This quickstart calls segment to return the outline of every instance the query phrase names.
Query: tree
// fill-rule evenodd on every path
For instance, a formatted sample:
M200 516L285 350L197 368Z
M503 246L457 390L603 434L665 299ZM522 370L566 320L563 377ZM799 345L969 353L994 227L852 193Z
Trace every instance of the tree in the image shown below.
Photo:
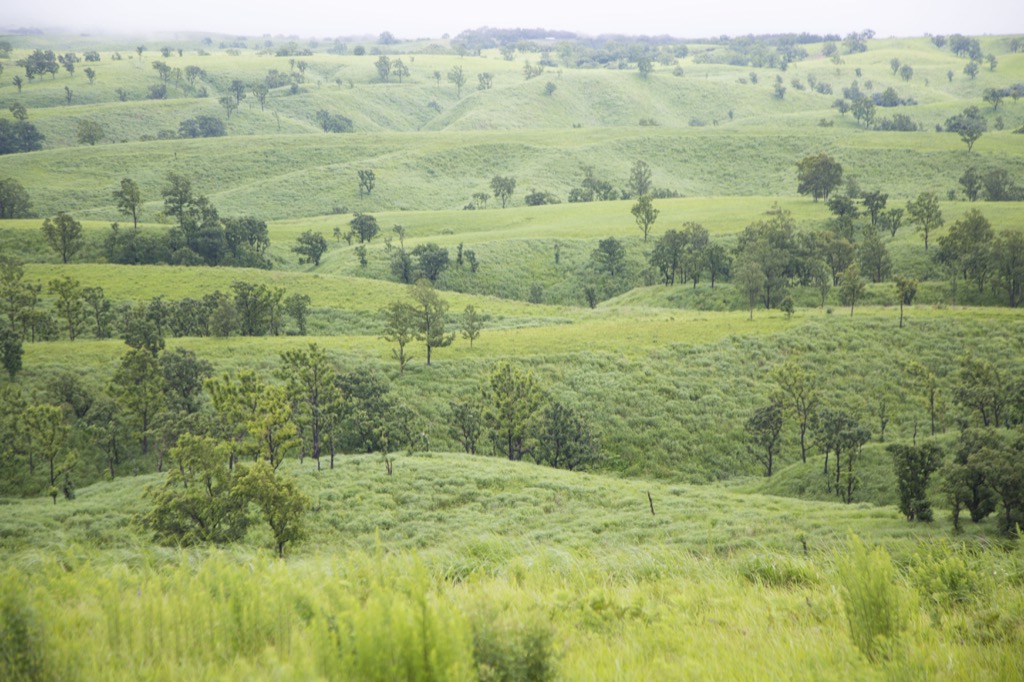
M15 330L13 326L0 321L0 364L8 374L11 381L13 382L17 373L22 369L23 348L21 335Z
M51 248L57 252L64 264L68 263L80 249L84 242L81 223L65 212L60 212L54 219L46 218L41 228L45 239Z
M779 404L773 402L768 405L757 409L754 413L746 422L744 426L749 442L748 451L754 459L765 467L765 477L771 477L776 458L783 421L782 416L782 409Z
M441 273L449 267L449 250L432 243L417 245L412 252L413 257L417 259L417 266L418 272L429 280L431 284L435 284Z
M903 328L904 310L904 305L911 305L917 291L917 280L905 278L901 276L896 276L895 281L896 290L900 308L899 328Z
M635 219L638 228L642 231L644 243L646 242L651 229L660 212L658 209L654 208L652 200L649 195L644 195L639 197L635 204L630 210Z
M933 517L930 503L927 496L927 488L931 474L937 471L942 461L942 452L937 444L926 443L919 446L898 444L889 444L886 449L893 460L894 472L896 476L900 510L909 521L931 521Z
M138 184L133 180L129 178L122 178L120 185L120 189L113 192L113 197L116 201L118 210L122 215L133 217L133 225L137 230L138 224L138 211L142 204L142 199L140 190Z
M734 280L738 288L747 297L750 312L749 319L753 320L753 310L764 289L767 279L763 270L759 264L751 259L741 259L735 269Z
M49 478L48 494L52 497L54 505L59 492L56 484L60 478L67 476L78 460L76 453L70 449L70 429L65 421L63 411L60 406L44 404L33 404L26 408L21 421L25 431L22 435L31 448L43 458L47 465Z
M461 65L456 65L450 69L447 75L447 81L457 86L457 98L461 98L461 89L467 81L467 78Z
M648 195L652 188L652 176L650 166L642 160L637 160L633 165L631 169L629 181L629 186L630 196L637 197Z
M360 195L365 191L367 195L371 195L375 185L375 172L370 169L363 169L357 171Z
M888 278L892 270L892 262L885 245L882 241L877 231L872 230L867 232L859 248L859 259L862 270L867 273L872 282L877 283L881 282Z
M983 94L983 101L993 105L993 111L997 110L1002 101L1004 96L1004 92L1002 89L992 88L987 88Z
M16 121L26 121L28 118L28 113L26 107L20 102L15 102L10 105L9 110Z
M842 166L827 154L821 153L817 155L805 157L797 164L798 170L798 193L803 194L811 194L814 200L827 199L832 191L840 185L843 171Z
M926 252L929 244L929 234L943 225L943 219L937 196L933 193L926 192L919 194L916 200L909 201L906 208L907 215L917 231L923 233Z
M637 61L637 66L639 74L645 81L653 70L653 64L650 59L645 56L641 56Z
M544 94L549 97L553 95L557 88L557 86L553 81L548 81L545 85L544 90Z
M337 420L343 397L336 386L336 372L333 364L328 358L325 351L316 344L309 344L308 349L287 351L281 355L282 365L276 375L284 381L293 406L293 414L304 440L303 451L308 447L310 456L317 461L317 470L321 469L321 456L325 437L332 429ZM334 463L332 450L330 465L332 469Z
M626 264L625 257L625 250L621 243L613 236L599 241L598 246L591 255L591 262L598 273L613 278L618 277L625 273Z
M283 557L285 545L290 542L294 543L305 537L304 514L309 505L309 500L298 488L293 480L283 478L269 465L261 461L243 471L238 476L234 491L244 499L253 502L260 510L264 520L271 528L278 556Z
M797 417L800 434L801 461L806 463L806 434L816 410L820 400L820 392L817 381L814 376L808 373L793 360L788 360L773 372L773 377L778 385L780 394L778 399L774 401L783 409L791 412Z
M140 444L142 454L145 458L149 453L150 439L153 434L153 428L158 415L164 409L165 403L164 382L154 353L145 348L132 348L122 358L120 364L114 375L109 391L126 417ZM162 458L157 464L157 471L162 471Z
M963 69L963 74L968 75L971 80L975 79L979 71L978 63L974 61L970 61Z
M165 352L159 356L158 363L163 379L163 385L168 407L172 409L190 415L199 412L204 381L213 374L213 366L207 361L199 358L193 351L180 347L171 352Z
M321 233L307 230L297 239L297 245L292 247L292 251L300 256L299 264L312 263L314 267L319 266L322 255L327 251L328 245L327 241Z
M885 208L889 195L878 190L865 193L862 197L862 202L865 208L867 208L871 218L872 227L878 225L880 215L882 210Z
M476 454L477 444L481 435L483 420L483 407L479 402L471 400L449 402L449 407L447 423L450 435L457 440L467 454Z
M543 403L543 394L532 372L526 372L509 363L501 363L491 374L483 390L484 409L484 423L490 429L495 448L510 460L518 461L528 452L527 441L530 435L533 423Z
M494 176L490 183L494 196L499 198L502 203L502 208L506 208L514 192L516 185L516 179L512 177Z
M716 278L722 275L728 275L731 263L731 258L723 245L716 243L710 243L705 253L705 261L708 269L710 280L710 286L714 290Z
M205 138L212 137L218 137L226 135L226 128L224 122L220 119L214 116L201 115L182 121L179 125L178 137L185 139Z
M228 95L226 95L219 98L218 102L224 109L228 120L232 114L238 107L238 103L235 98Z
M866 97L861 97L853 102L851 106L851 111L855 119L867 128L871 126L874 120L876 112L876 108L873 99Z
M30 217L31 201L28 193L18 180L11 178L4 178L0 183L0 219L26 218Z
M48 288L49 292L55 297L55 307L60 317L64 319L66 324L70 341L74 341L79 334L85 316L84 301L80 282L69 277L65 276L58 279L50 280Z
M1015 230L1004 230L996 238L993 244L993 268L996 279L1008 295L1008 305L1014 309L1019 304L1022 291L1024 287L1024 235Z
M866 285L860 275L860 268L858 264L854 263L847 268L840 276L840 299L842 303L850 305L851 317L853 316L854 308L857 299L862 295Z
M105 129L99 122L88 119L78 121L77 128L77 139L80 144L86 144L93 146L105 138Z
M358 237L360 243L369 242L379 233L379 226L374 216L356 212L350 222L350 233Z
M392 65L392 72L398 77L400 85L403 81L404 77L408 77L410 75L410 71L401 58L397 58Z
M207 542L222 543L241 538L248 527L248 498L238 494L234 487L235 481L228 464L229 444L207 436L196 436L185 432L168 454L172 463L163 486L150 492L153 502L152 510L143 517L143 526L153 532L158 540L188 545Z
M285 310L295 321L301 335L306 335L307 331L307 321L309 309L311 301L308 295L302 294L293 294L284 299L283 303Z
M970 154L973 145L987 130L987 121L976 106L972 106L965 109L961 113L947 119L944 126L946 131L957 133L966 145Z
M474 341L480 336L483 325L483 321L482 316L478 313L473 305L467 305L460 319L460 327L463 338L469 341L471 349Z
M351 119L339 114L332 114L326 110L322 109L317 111L314 117L317 123L325 133L344 133L353 131L353 123Z
M477 89L482 91L491 89L493 84L493 74L486 72L478 73L478 84Z
M0 155L15 153L35 151L41 149L45 136L40 133L33 124L27 121L16 121L12 122L6 119L0 119Z
M979 449L970 455L969 464L981 473L985 482L998 496L1002 507L998 522L999 529L1006 534L1019 533L1024 521L1024 437L1018 436L1011 443L999 442Z
M956 386L953 393L954 401L962 407L969 416L976 413L984 427L997 427L1003 425L1005 413L1010 392L1008 383L998 368L986 360L976 358L970 352L962 358Z
M893 75L895 76L899 70L901 65L901 61L897 58L893 57L890 61L890 67Z
M975 167L970 166L958 180L958 182L964 189L965 195L970 202L976 201L979 193L983 185L983 181L982 176Z
M380 55L375 64L379 77L382 82L388 82L391 69L391 59L385 55Z
M419 279L410 291L416 313L416 338L425 342L427 365L431 365L432 349L449 346L453 342L455 333L445 334L445 325L447 321L448 303L438 296L431 283L425 279Z
M914 70L910 65L904 64L899 70L899 75L904 81L909 82L913 78Z
M595 462L598 457L598 440L588 419L574 406L554 399L544 406L538 418L537 431L537 445L535 459L538 463L571 471L583 469Z
M415 338L417 323L417 310L410 305L400 301L393 301L380 311L384 324L382 335L383 340L398 344L397 350L392 349L392 355L399 363L400 373L404 373L404 369L410 358L406 353L405 347Z
M251 85L251 91L254 97L257 101L259 103L261 112L265 110L266 101L269 94L269 86L263 82L256 82Z

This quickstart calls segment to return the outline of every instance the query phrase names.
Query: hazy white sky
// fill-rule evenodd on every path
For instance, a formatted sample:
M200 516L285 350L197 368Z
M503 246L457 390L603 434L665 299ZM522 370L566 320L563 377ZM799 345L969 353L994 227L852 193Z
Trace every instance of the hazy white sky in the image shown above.
M453 36L465 29L481 27L542 27L590 34L613 33L698 37L780 32L845 33L871 28L880 36L917 36L926 33L1003 34L1024 32L1024 3L1020 0L986 0L977 4L958 0L704 0L700 2L653 0L636 5L629 2L553 2L549 0L393 0L358 2L299 0L47 0L40 2L10 2L0 13L0 27L66 28L76 31L104 32L196 30L254 36L266 33L318 37L376 34L386 30L401 38Z

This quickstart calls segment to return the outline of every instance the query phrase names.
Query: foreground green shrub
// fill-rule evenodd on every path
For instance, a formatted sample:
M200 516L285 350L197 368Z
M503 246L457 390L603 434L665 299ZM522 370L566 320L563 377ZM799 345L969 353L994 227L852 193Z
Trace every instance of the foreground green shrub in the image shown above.
M876 661L888 654L898 642L907 625L907 617L903 604L902 590L895 582L895 569L887 552L881 546L870 551L856 535L851 535L847 558L840 564L839 573L844 610L849 624L851 637L856 647L871 660Z
M0 680L11 682L33 681L48 679L45 670L45 648L44 636L40 620L26 596L23 585L19 580L17 574L11 572L0 581Z
M969 563L970 557L964 557L962 552L956 551L946 543L935 543L922 546L921 550L913 556L908 574L911 582L920 595L933 605L945 609L955 606L961 606L974 602L987 590L989 581L976 566L976 561Z
M514 618L508 615L499 617L493 609L483 609L473 620L473 653L477 673L481 682L539 682L554 678L553 631L549 624L542 622L536 617Z
M777 587L790 587L816 584L819 578L810 563L804 560L779 554L768 553L751 556L740 564L740 572L743 577L755 584Z

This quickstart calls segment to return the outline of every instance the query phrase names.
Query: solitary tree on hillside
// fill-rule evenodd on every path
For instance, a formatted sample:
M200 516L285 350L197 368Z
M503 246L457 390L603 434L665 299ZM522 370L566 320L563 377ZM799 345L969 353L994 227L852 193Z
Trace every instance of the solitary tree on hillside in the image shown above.
M793 360L788 360L785 364L775 370L774 377L779 387L780 397L776 402L784 409L792 411L797 418L800 431L801 461L806 463L806 434L820 399L820 394L815 377L806 371Z
M810 194L815 201L828 198L831 192L839 186L842 180L843 171L842 166L827 154L822 153L806 157L798 163L798 193L803 194Z
M473 305L467 305L460 320L460 326L463 338L469 341L471 349L474 342L480 335L483 324L482 318Z
M432 349L449 346L453 342L455 333L445 334L445 326L447 319L448 303L439 296L429 281L424 278L416 282L410 292L417 317L417 338L425 342L427 365L431 365Z
M121 180L120 189L113 192L113 198L115 199L119 212L123 215L133 217L133 226L137 229L138 215L138 210L142 202L140 189L135 181L129 178L125 178Z
M456 65L447 73L447 80L457 86L457 98L461 98L461 89L467 81L467 77L461 65Z
M734 273L736 285L745 296L749 304L749 319L753 320L753 310L761 295L767 282L767 278L762 267L753 258L745 258L739 261Z
M765 466L765 476L772 477L783 422L782 415L782 407L777 403L773 402L768 405L757 409L747 421L744 427L751 442L748 446L748 450L755 460Z
M987 130L987 121L976 106L972 106L965 109L961 113L947 119L945 123L945 131L950 132L956 132L967 146L969 154L973 147L973 145Z
M917 199L908 202L906 211L911 223L915 225L916 230L922 233L926 251L928 250L930 233L942 226L944 222L937 195L927 192L919 194Z
M629 190L631 196L638 197L649 194L651 190L651 170L649 165L642 160L638 160L632 165L629 182Z
M327 240L319 233L308 230L297 238L297 243L291 250L300 256L299 264L312 263L315 267L319 266L321 257L326 251L328 247Z
M494 176L491 181L490 185L495 196L501 200L502 208L505 208L510 200L516 186L516 179L513 177Z
M917 291L917 280L898 276L894 279L900 308L899 327L903 328L904 312L904 305L911 305Z
M638 228L642 231L644 243L646 242L652 227L660 212L659 210L653 207L653 201L649 195L644 195L639 197L637 201L632 208L631 212L635 219Z
M527 442L533 422L537 417L543 402L543 394L538 383L531 372L525 372L510 363L503 363L496 368L485 385L483 395L485 405L484 422L491 431L495 449L514 461L520 460L527 451Z
M61 257L64 264L68 263L81 247L83 242L82 228L81 223L65 212L60 212L54 219L46 218L42 226L42 231L47 242Z
M370 169L363 169L357 171L360 195L365 191L367 195L370 195L375 186L375 172Z
M842 303L850 305L851 317L853 316L855 304L858 298L862 295L865 288L865 284L860 274L860 269L859 264L855 263L847 267L840 276L840 299Z
M392 350L392 355L399 363L400 373L404 373L404 369L409 360L405 350L406 345L414 339L417 320L417 310L410 305L400 301L393 301L385 308L380 313L384 323L382 338L387 341L397 344L398 348Z

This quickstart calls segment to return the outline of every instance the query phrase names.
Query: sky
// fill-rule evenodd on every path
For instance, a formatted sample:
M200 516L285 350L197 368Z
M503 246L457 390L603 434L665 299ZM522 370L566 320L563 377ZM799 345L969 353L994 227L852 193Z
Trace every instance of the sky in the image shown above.
M961 0L705 0L701 2L653 0L636 5L625 2L552 2L548 0L386 0L382 2L354 2L311 0L171 0L156 2L143 0L47 0L43 2L13 2L0 12L0 27L11 29L23 27L96 33L205 31L243 36L294 35L305 38L375 35L387 30L400 39L438 38L481 26L547 28L587 34L668 35L683 38L787 32L834 33L841 35L870 28L880 37L959 33L970 35L1024 33L1024 3L1020 0L987 0L979 5Z

